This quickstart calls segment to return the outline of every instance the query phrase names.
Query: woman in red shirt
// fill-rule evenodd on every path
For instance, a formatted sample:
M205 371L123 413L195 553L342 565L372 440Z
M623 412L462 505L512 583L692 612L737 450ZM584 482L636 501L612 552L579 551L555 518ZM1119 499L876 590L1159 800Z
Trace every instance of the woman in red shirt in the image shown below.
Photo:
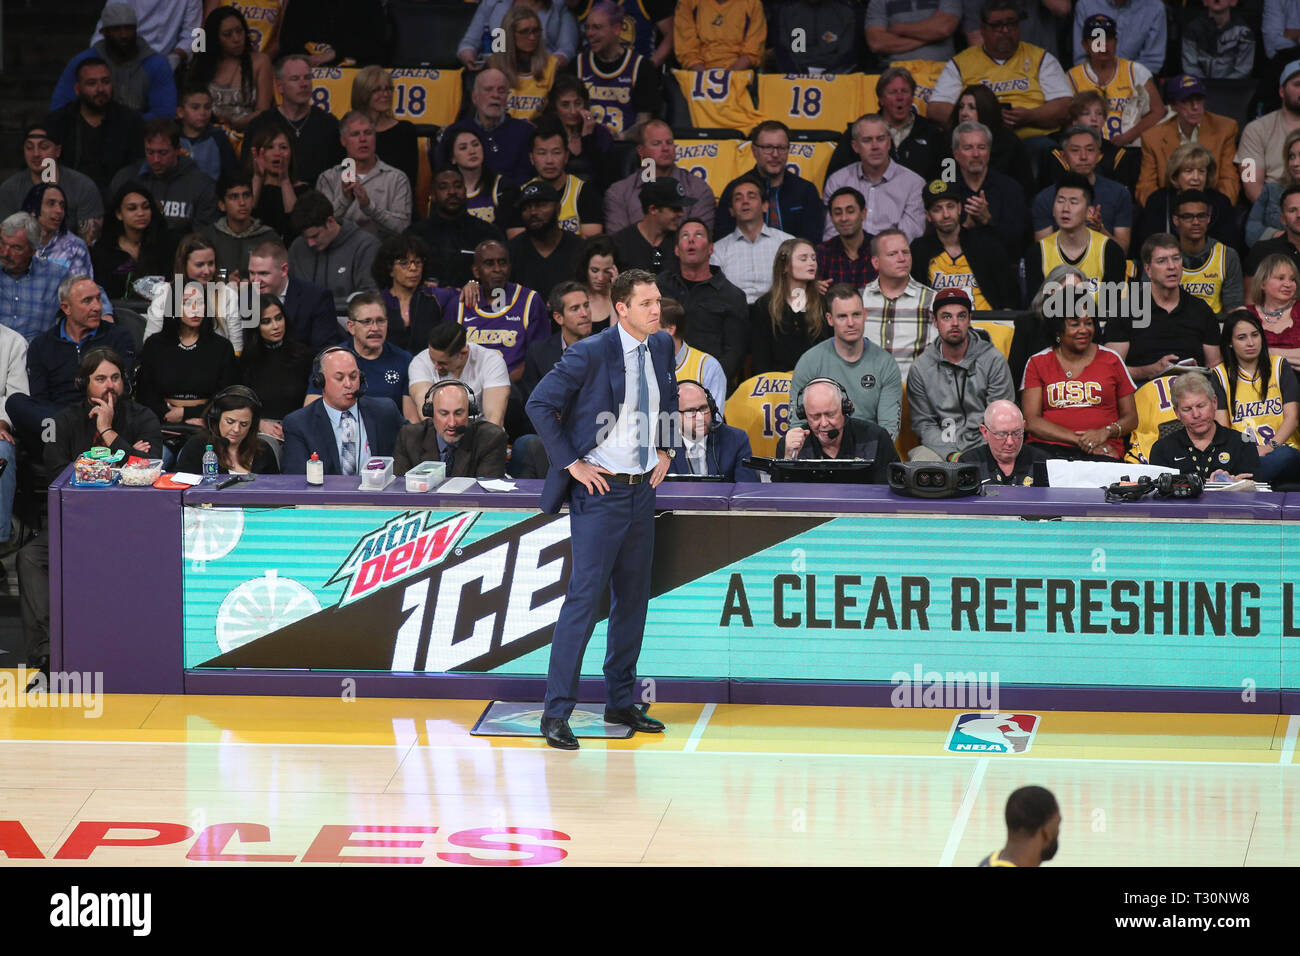
M1297 288L1300 283L1300 273L1290 255L1274 254L1263 258L1253 278L1251 304L1247 309L1260 320L1271 355L1283 357L1293 368L1300 368L1300 304L1297 300Z
M1030 438L1048 457L1076 459L1121 460L1124 453L1124 437L1138 424L1134 395L1136 388L1119 354L1093 342L1095 330L1092 318L1085 314L1080 317L1050 319L1057 345L1033 355L1026 366L1023 382L1022 406Z

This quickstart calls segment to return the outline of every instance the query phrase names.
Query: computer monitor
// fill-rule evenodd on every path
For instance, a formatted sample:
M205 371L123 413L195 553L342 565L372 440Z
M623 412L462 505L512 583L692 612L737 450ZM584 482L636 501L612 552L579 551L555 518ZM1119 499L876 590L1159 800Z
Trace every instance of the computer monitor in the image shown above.
M747 459L746 464L758 470L769 472L773 482L827 483L873 483L874 460L860 459L819 459L801 460L761 459Z

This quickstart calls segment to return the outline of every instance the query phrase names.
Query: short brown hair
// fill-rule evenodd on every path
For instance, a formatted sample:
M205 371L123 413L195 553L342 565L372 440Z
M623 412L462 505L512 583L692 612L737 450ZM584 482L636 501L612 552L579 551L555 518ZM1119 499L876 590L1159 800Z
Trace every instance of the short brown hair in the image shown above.
M666 329L672 329L681 333L681 337L685 337L686 325L686 316L685 309L678 300L665 296L661 301L660 327Z
M377 291L367 291L354 294L347 302L347 313L349 321L354 321L361 308L368 305L376 305L382 310L387 318L387 308L381 293Z
M828 313L833 302L837 300L850 299L861 301L861 296L859 292L852 284L846 283L837 283L829 288L826 294L827 309Z
M640 269L632 269L619 274L612 284L610 292L611 302L615 304L620 303L629 304L636 284L657 284L657 276L649 271Z

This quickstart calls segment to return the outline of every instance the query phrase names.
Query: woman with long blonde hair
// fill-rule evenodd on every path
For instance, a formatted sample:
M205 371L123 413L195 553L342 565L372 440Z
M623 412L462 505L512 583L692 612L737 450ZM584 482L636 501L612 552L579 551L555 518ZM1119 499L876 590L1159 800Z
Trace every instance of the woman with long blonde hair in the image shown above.
M823 297L827 283L817 281L817 259L815 246L806 239L792 237L779 246L773 261L772 287L754 302L750 310L752 329L752 374L793 371L798 360L809 348L830 337Z
M543 27L541 17L535 9L519 3L509 10L501 22L505 37L505 52L493 54L487 61L487 69L499 69L506 76L510 89L507 111L514 118L530 120L540 113L555 77L559 62L554 55L548 54L542 40Z
M393 105L395 86L391 71L382 66L370 65L360 70L354 78L351 93L351 109L363 113L371 120L376 136L376 152L380 159L405 173L414 189L418 176L418 133L414 124L407 120L399 120L395 117Z

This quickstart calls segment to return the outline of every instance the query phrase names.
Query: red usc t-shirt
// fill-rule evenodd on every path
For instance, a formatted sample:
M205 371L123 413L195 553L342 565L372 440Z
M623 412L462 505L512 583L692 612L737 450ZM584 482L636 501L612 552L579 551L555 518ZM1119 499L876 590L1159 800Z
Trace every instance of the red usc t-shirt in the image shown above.
M1044 350L1032 356L1026 366L1022 382L1022 389L1037 387L1043 389L1042 414L1048 421L1074 431L1104 428L1119 419L1118 398L1135 393L1136 388L1122 359L1110 349L1099 346L1095 357L1076 379L1067 378L1053 349ZM1124 452L1123 436L1107 440L1119 459ZM1032 438L1035 442L1060 445L1065 444Z

